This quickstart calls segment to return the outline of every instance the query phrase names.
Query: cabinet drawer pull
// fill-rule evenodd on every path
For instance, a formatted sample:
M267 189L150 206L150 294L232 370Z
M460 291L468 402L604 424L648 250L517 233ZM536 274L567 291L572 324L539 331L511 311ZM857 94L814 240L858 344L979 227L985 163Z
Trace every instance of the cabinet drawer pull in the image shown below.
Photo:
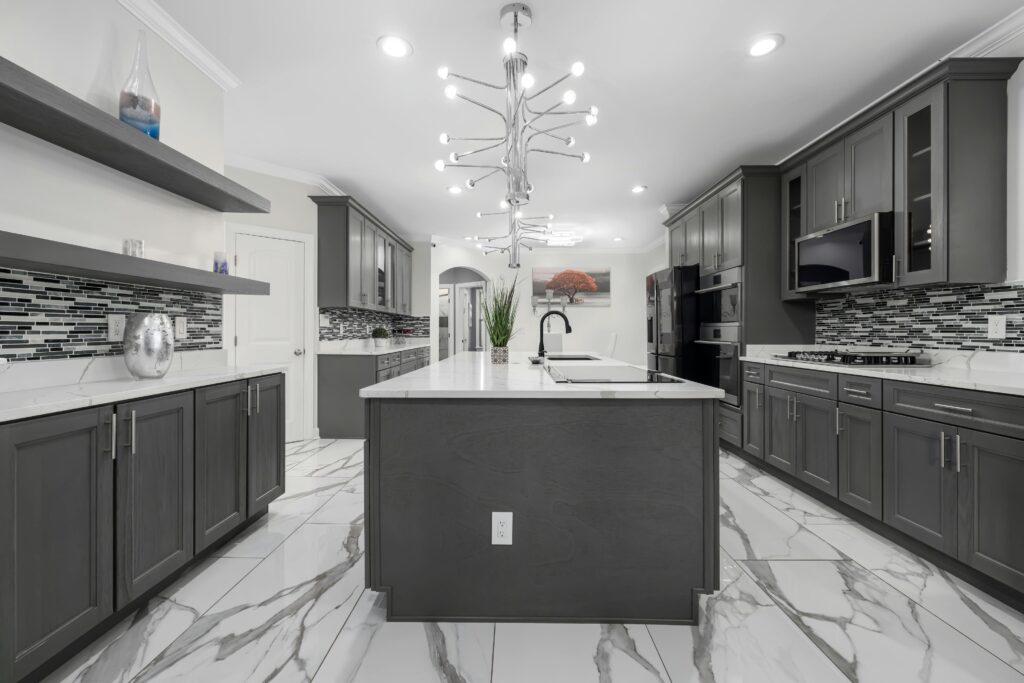
M844 387L845 392L859 396L870 396L870 391L866 390Z
M959 406L951 405L947 404L935 403L934 407L940 409L963 413L968 415L973 414L974 410L971 408Z
M801 389L813 391L815 388L795 383L792 383L780 380L772 380L771 383L774 384L796 388Z

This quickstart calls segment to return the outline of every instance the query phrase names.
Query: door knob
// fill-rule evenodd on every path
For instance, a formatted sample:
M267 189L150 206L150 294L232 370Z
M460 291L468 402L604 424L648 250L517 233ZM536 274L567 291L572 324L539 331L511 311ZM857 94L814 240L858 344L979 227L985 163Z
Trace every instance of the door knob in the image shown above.
M301 349L295 349L293 353L294 353L295 356L302 356L305 350Z

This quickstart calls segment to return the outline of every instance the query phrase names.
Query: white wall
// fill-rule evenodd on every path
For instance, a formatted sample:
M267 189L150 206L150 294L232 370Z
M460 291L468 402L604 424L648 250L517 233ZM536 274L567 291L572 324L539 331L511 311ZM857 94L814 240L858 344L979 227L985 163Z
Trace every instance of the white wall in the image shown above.
M317 186L239 168L227 166L224 171L228 177L271 201L271 212L266 214L250 214L228 217L228 222L249 225L253 225L317 235L317 205L308 198L312 195L322 195L326 193Z
M606 308L573 308L567 311L574 331L563 339L563 349L570 350L604 352L612 331L618 334L615 358L639 364L646 364L644 277L649 272L648 267L660 258L654 249L651 253L589 253L571 250L539 250L524 253L519 271L509 270L506 257L500 254L486 255L476 248L468 248L448 240L435 239L435 246L430 251L430 293L431 338L434 342L433 357L437 358L436 346L438 309L437 293L440 273L452 267L470 267L484 273L495 283L503 277L507 284L518 274L522 292L517 322L517 333L510 345L510 350L536 352L539 340L539 319L547 309L542 307L533 312L530 300L532 266L568 266L583 269L603 267L611 267L611 306ZM552 319L552 332L561 331L561 320Z
M0 229L117 251L126 236L145 239L147 257L197 267L210 267L214 251L224 249L224 216L5 126L0 127ZM130 69L140 23L114 0L3 0L0 16L0 55L115 116L117 115L117 96ZM179 53L151 32L148 36L150 67L162 105L161 142L219 171L223 164L223 91Z

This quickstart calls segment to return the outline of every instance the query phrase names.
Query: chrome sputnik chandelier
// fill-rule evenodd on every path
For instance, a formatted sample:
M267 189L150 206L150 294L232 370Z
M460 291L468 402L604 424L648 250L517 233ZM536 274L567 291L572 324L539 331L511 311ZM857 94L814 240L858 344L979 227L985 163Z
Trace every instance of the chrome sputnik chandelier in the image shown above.
M528 59L518 48L519 31L532 24L532 12L526 4L515 3L504 6L500 12L502 26L513 33L503 42L505 85L497 85L454 73L444 66L438 69L438 76L444 80L457 79L480 86L504 92L504 112L466 95L452 82L443 90L449 99L461 99L500 117L504 124L504 135L488 137L452 137L445 133L440 134L441 144L462 143L481 146L462 152L451 152L447 161L441 159L434 163L438 171L454 168L472 169L476 176L466 180L464 186L452 185L447 189L454 194L473 189L483 180L500 173L506 178L506 194L499 204L500 212L478 213L478 217L501 215L507 219L507 234L491 237L478 237L485 252L504 252L509 255L509 268L518 268L521 248L532 249L535 245L570 246L580 240L574 233L553 231L550 222L553 216L525 217L521 208L530 202L534 188L528 178L528 159L535 154L562 156L589 163L591 155L542 147L542 143L559 143L566 148L574 147L576 138L564 135L564 130L582 124L592 126L597 123L598 108L574 109L576 93L568 88L550 106L534 105L538 98L548 93L568 79L581 77L585 69L581 61L573 63L568 73L545 87L537 89L534 77L527 69ZM476 161L476 155L489 152L499 157L493 162Z

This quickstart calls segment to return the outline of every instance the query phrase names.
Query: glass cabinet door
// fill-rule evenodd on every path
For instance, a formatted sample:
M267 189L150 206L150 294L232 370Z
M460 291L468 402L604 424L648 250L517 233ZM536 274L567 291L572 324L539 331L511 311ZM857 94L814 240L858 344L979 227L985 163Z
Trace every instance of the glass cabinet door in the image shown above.
M804 298L804 295L793 292L797 285L795 240L807 233L804 207L805 197L805 167L802 165L782 175L782 245L784 266L782 276L782 299L787 300Z
M396 274L397 268L395 244L389 240L386 244L386 271L387 287L386 298L387 302L386 307L393 312L397 309L397 302L396 298L397 292L397 279Z
M385 238L383 234L377 233L375 242L376 276L376 282L375 303L378 308L385 308L387 305L387 270L386 263L387 255Z
M947 279L943 166L945 158L943 127L945 84L939 84L896 110L895 157L895 226L896 254L894 278L898 285L914 285L941 282Z

